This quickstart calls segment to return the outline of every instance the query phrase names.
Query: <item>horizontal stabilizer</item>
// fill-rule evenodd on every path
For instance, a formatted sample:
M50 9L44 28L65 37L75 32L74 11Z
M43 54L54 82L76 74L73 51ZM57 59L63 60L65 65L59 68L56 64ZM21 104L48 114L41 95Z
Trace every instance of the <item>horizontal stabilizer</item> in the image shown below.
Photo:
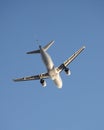
M44 47L43 47L46 52L50 47L50 45L51 47L54 42L55 41L53 41L52 41L49 43Z
M43 48L46 52L54 42L55 41L52 41L50 42L45 46ZM32 51L26 53L28 54L40 53L40 50L34 50Z
M36 50L32 51L26 53L29 54L40 53L40 50Z

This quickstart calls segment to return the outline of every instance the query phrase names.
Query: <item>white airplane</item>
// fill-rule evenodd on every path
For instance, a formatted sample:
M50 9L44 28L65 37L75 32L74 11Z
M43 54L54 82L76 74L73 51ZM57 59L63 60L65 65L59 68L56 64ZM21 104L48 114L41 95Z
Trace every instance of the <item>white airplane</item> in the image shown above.
M67 69L67 66L82 52L85 48L85 46L82 47L70 57L64 62L59 66L57 67L55 67L53 62L51 58L47 52L46 52L50 46L55 42L53 41L52 41L49 43L44 47L39 46L39 50L35 50L33 51L27 52L27 54L31 54L40 53L43 61L46 67L47 71L46 73L42 73L38 75L31 76L20 78L14 79L14 81L23 81L36 80L40 80L40 82L44 88L46 86L46 82L45 79L50 78L52 79L58 88L62 88L62 80L60 76L60 73L64 70L67 75L70 75L71 73L68 67Z

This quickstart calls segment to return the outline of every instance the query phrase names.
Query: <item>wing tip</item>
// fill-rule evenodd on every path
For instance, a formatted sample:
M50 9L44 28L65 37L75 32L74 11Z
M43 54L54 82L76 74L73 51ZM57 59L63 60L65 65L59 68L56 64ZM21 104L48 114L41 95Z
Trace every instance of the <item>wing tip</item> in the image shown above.
M11 79L15 82L17 82L19 80L17 79Z
M83 49L87 48L85 47L87 46L83 46Z
M16 82L16 79L12 79L12 81Z

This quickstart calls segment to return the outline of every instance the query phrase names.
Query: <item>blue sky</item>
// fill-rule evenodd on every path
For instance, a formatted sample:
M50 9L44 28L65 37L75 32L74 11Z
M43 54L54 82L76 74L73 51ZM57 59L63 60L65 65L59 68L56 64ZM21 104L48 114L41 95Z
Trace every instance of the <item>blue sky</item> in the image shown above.
M40 0L17 0L19 1L11 0L1 0L0 3L0 72L0 130L42 130L40 129L49 130L91 130L104 130L104 59L104 0L80 0L79 1L73 0L56 0L51 1L47 0L42 1ZM12 80L13 78L32 75L46 71L44 66L39 55L26 55L27 51L33 50L39 48L35 41L38 39L39 43L43 46L52 40L55 40L55 43L48 51L57 67L59 65L83 45L87 46L86 47L85 51L80 54L79 57L70 64L69 67L72 73L72 75L68 77L64 72L61 75L63 82L63 88L60 90L56 88L54 84L51 80L47 80L47 87L43 89L38 81L24 82L18 83L14 83Z

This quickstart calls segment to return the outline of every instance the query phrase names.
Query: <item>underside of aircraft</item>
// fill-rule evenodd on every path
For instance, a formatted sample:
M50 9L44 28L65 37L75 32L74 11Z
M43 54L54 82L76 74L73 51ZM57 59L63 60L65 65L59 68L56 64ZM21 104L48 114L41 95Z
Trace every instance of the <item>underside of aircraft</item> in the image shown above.
M48 48L50 48L50 47L54 42L55 41L50 41L52 42L49 42L46 46L42 47L40 45L38 50L31 51L26 53L29 54L35 54L39 53L40 54L43 61L46 67L47 72L36 75L25 77L14 79L13 81L17 82L19 81L23 81L36 80L40 80L40 82L44 88L47 84L46 85L46 81L45 79L49 78L53 80L55 84L58 88L62 88L62 80L60 74L63 70L64 70L67 75L70 75L71 73L68 67L67 69L67 66L82 52L85 48L85 46L82 47L71 56L60 65L57 67L55 67L53 62L50 56L47 52Z

